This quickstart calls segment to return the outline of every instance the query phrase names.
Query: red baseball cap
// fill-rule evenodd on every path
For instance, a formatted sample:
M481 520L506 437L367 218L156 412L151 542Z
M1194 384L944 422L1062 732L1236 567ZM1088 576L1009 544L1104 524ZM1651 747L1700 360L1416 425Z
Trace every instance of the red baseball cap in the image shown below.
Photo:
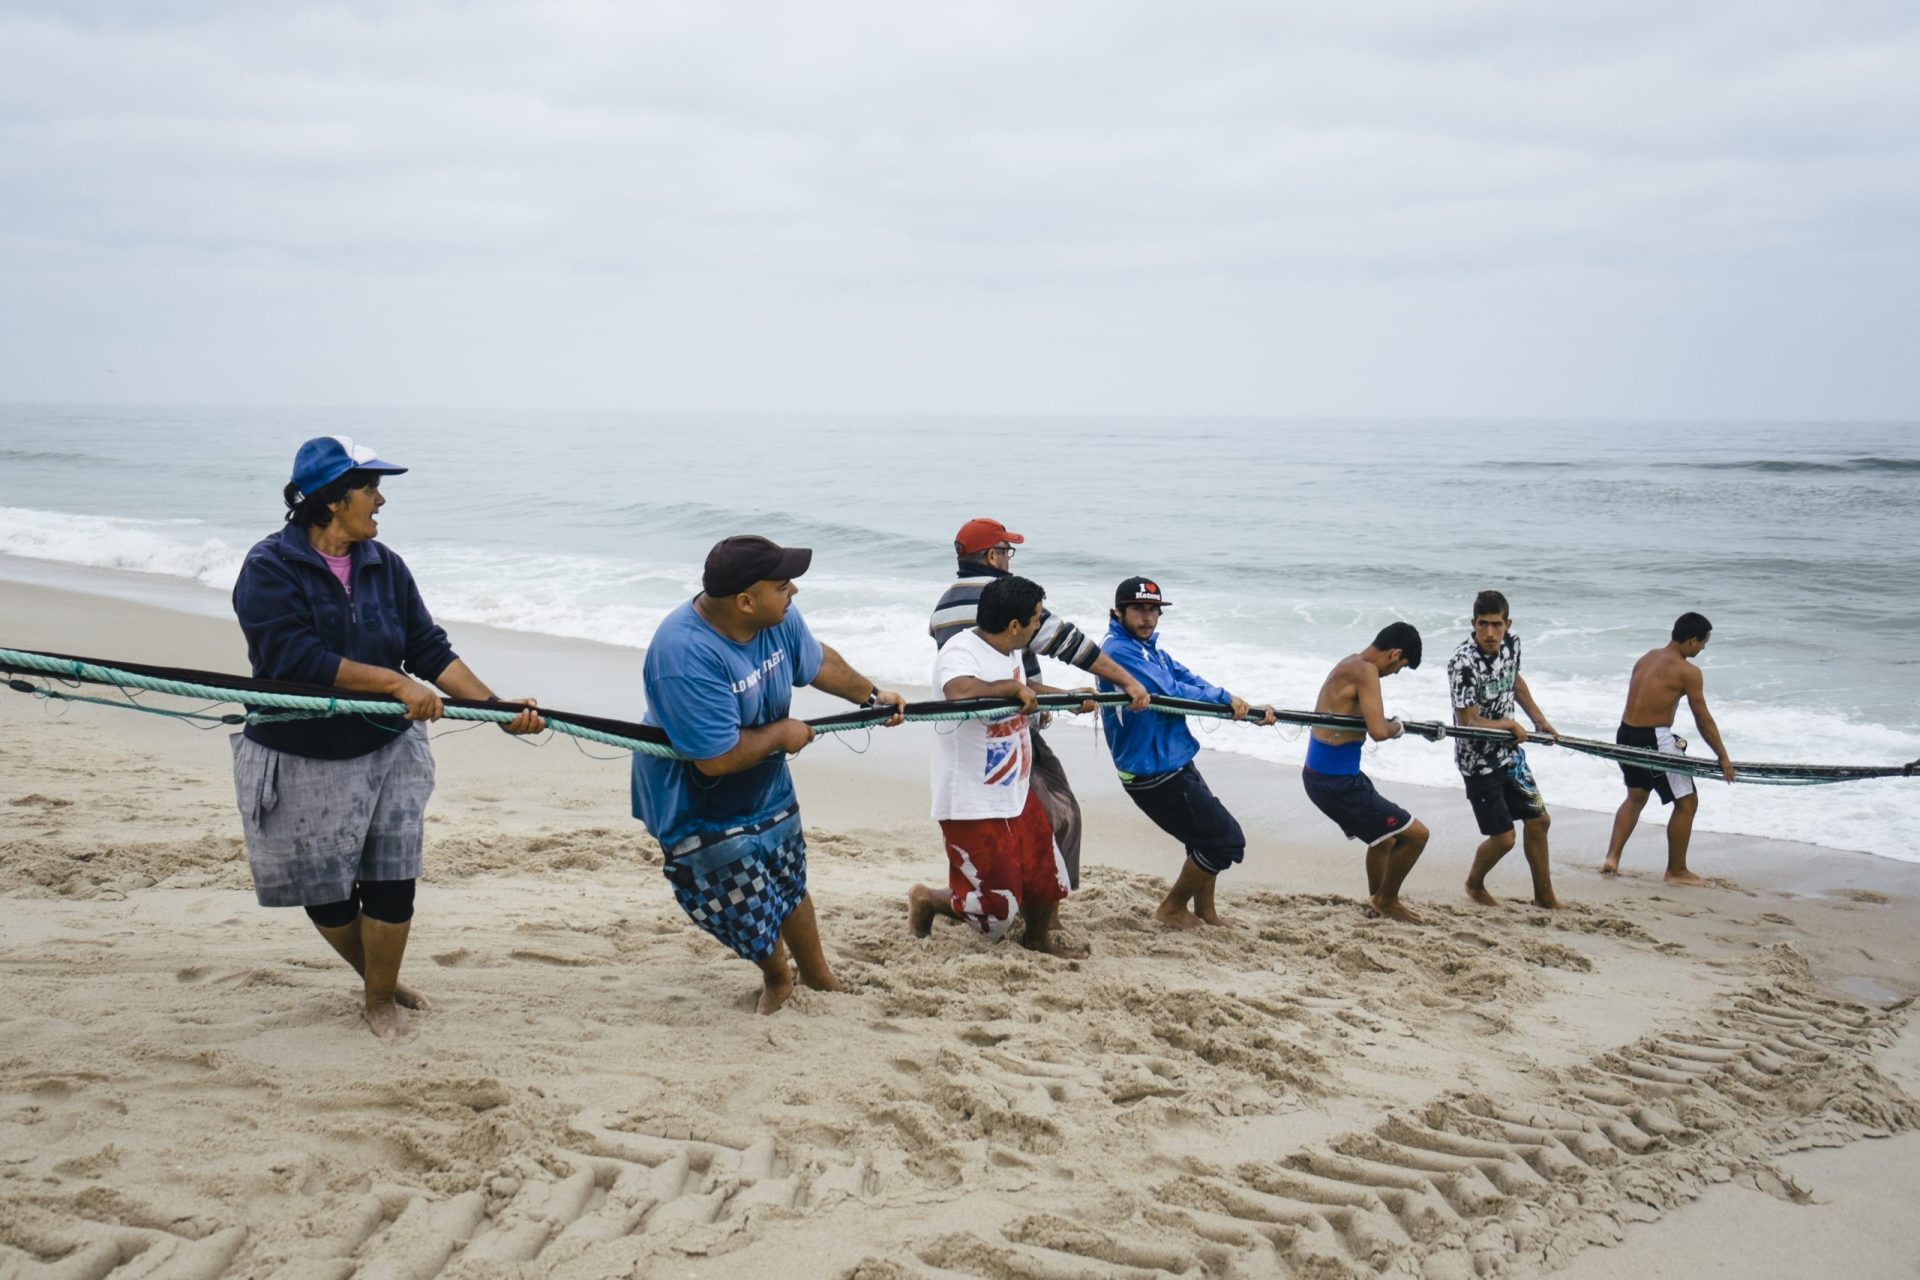
M1018 544L1025 542L1023 536L1008 530L998 521L985 518L975 518L965 523L954 537L956 553L963 556L977 555L1003 543Z

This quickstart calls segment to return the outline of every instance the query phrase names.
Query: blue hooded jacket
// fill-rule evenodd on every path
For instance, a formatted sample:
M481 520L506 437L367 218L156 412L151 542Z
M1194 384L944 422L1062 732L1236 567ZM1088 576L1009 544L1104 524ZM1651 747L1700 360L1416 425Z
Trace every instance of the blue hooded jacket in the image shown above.
M1123 775L1150 776L1179 770L1196 756L1199 746L1184 718L1155 711L1131 712L1124 708L1102 707L1101 714L1114 765ZM1148 693L1227 705L1231 703L1231 694L1197 676L1158 648L1158 633L1141 642L1128 633L1117 620L1112 620L1101 647L1106 655L1141 682ZM1117 688L1103 678L1096 683L1100 692L1112 692Z
M310 543L304 530L290 524L250 549L234 586L233 605L247 642L254 677L333 687L342 659L404 671L424 681L435 680L457 658L444 631L434 623L401 557L371 539L351 546L351 598ZM401 717L340 716L246 726L246 736L272 749L310 758L341 759L365 755L389 743L410 723Z

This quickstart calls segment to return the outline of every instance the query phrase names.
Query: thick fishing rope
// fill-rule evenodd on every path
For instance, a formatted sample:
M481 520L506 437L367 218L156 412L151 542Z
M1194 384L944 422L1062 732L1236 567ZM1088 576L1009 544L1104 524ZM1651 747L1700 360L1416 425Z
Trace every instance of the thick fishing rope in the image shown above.
M126 708L212 725L262 724L346 715L392 718L404 715L406 707L392 699L345 695L337 690L185 669L154 667L0 648L0 670L11 689L45 699ZM664 758L682 758L657 727L543 708L538 711L552 731L579 740ZM1894 766L1828 765L1735 762L1735 781L1767 785L1817 785L1886 777L1911 777L1920 771L1920 760ZM1654 771L1708 778L1721 776L1718 761L1568 736L1529 735L1528 744L1549 745ZM19 672L206 701L243 704L248 712L215 716L148 706L133 700L90 697L13 677ZM1003 717L1020 707L1013 699L969 699L908 703L903 720L938 723ZM1365 721L1358 716L1251 706L1247 720L1258 721L1271 711L1277 724L1365 733ZM1437 742L1449 737L1482 744L1513 745L1511 731L1430 721L1404 721L1404 732ZM506 724L524 712L524 704L443 699L443 714L449 719ZM880 706L806 720L817 736L869 729L893 717L894 709ZM1124 693L1035 695L1038 710L1072 713L1087 705L1119 709L1129 702ZM1155 695L1148 708L1155 713L1210 719L1232 719L1231 709L1223 705Z

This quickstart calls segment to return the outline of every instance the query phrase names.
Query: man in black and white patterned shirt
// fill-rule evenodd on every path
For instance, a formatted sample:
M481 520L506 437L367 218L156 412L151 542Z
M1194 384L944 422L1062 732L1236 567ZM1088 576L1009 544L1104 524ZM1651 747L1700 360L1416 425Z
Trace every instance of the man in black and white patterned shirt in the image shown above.
M1473 633L1451 656L1448 672L1456 725L1510 731L1513 741L1481 743L1456 738L1454 752L1479 829L1485 838L1479 845L1466 884L1468 896L1482 905L1495 906L1499 903L1485 887L1485 876L1513 846L1516 818L1524 828L1523 849L1532 876L1535 906L1558 908L1551 884L1548 848L1550 818L1521 748L1529 734L1513 716L1516 700L1541 734L1557 739L1557 732L1538 709L1520 672L1521 646L1519 637L1511 632L1508 600L1499 591L1487 590L1478 593L1473 606Z

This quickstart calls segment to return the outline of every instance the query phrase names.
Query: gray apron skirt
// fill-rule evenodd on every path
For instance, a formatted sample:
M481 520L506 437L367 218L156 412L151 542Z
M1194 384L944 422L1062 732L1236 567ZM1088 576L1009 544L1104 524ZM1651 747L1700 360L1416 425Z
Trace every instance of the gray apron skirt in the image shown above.
M261 906L317 906L349 900L356 882L417 879L421 873L425 807L434 787L435 772L424 724L414 724L375 752L347 759L313 759L270 749L240 734L232 735L236 797L257 898Z

